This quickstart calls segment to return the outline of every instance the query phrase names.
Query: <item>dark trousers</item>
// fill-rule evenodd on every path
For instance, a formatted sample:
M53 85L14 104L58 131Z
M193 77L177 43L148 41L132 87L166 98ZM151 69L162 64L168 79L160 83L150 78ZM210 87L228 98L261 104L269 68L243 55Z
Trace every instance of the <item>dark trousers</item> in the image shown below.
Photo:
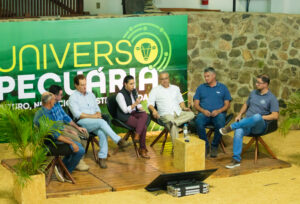
M73 141L74 142L78 145L79 149L79 151L78 152L74 152L72 148L69 144L63 143L56 143L54 146L51 142L45 143L47 146L49 150L48 156L64 156L64 159L62 160L64 164L70 173L72 173L72 172L75 168L84 154L85 152L85 150L79 142Z
M146 124L148 117L149 116L145 113L147 112L139 112L133 111L127 121L126 124L134 128L137 134L139 134L140 138L140 148L142 149L146 148L146 143L145 145L146 137L147 128Z
M221 113L214 117L208 117L201 113L199 113L196 118L196 123L197 131L199 138L205 141L206 143L206 150L208 150L209 146L209 142L206 133L205 126L211 124L215 127L214 138L211 145L212 147L217 148L220 142L222 136L219 131L219 129L225 126L226 114L227 113Z

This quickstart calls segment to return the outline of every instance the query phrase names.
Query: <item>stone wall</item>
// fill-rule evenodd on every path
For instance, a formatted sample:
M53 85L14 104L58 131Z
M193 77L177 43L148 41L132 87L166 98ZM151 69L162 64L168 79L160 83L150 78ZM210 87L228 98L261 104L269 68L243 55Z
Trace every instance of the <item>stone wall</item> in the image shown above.
M251 90L255 89L255 81L257 74L267 73L271 77L270 89L282 104L286 100L287 100L290 94L300 89L300 15L237 13L210 12L208 13L188 13L188 78L189 102L192 103L192 98L198 85L204 82L203 75L203 71L207 66L211 66L215 68L217 72L217 80L227 85L232 96L233 100L231 104L230 112L238 112L241 106L246 100Z

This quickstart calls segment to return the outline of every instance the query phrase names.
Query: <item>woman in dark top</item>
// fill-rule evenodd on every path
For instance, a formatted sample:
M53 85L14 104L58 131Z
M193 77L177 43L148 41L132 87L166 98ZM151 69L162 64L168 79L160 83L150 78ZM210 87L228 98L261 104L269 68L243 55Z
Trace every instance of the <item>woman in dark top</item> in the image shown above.
M135 83L133 76L127 75L124 79L123 83L123 87L117 95L116 100L118 104L117 115L118 119L122 121L135 129L135 136L134 138L135 142L139 142L140 146L139 150L139 154L142 158L151 159L147 154L146 143L145 145L147 128L146 124L148 119L148 115L146 113L143 109L141 103L140 105L141 100L138 96L135 87L134 89Z

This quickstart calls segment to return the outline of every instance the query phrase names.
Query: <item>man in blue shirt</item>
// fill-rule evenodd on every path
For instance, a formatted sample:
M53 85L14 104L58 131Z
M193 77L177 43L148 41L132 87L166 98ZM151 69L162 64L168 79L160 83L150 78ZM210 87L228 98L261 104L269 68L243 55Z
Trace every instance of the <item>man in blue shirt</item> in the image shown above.
M88 132L92 132L99 136L99 142L100 150L98 154L99 159L98 161L100 168L108 168L105 161L107 157L108 151L108 147L107 136L109 136L121 149L130 145L128 143L114 132L108 124L102 117L101 111L97 103L95 95L91 92L87 92L86 87L86 79L84 75L80 74L74 78L74 82L76 89L74 93L70 96L69 101L69 107L73 115L77 119L79 119L77 123L82 127L87 128Z
M50 112L54 121L60 121L64 123L64 128L62 134L62 135L80 143L81 143L84 148L86 148L87 141L88 135L89 137L87 130L84 128L80 127L73 121L72 120L69 115L67 115L61 106L59 102L62 98L63 94L62 88L60 86L56 85L51 85L48 91L54 94L55 99L55 103L53 107ZM79 163L76 167L77 170L83 171L87 171L90 167L84 162L83 158L82 158Z
M229 92L226 86L220 82L216 81L216 73L213 67L209 67L204 70L204 76L206 83L201 84L197 89L193 99L194 99L194 105L196 109L199 113L196 118L196 123L197 133L199 137L206 142L206 156L209 152L209 142L206 133L205 126L209 124L213 124L215 128L214 137L211 146L211 157L217 157L219 142L220 144L221 135L218 129L225 126L226 112L230 106L231 97Z
M65 137L58 132L53 133L54 138L54 142L60 142L64 143L69 144L73 152L73 154L64 157L63 162L70 173L72 173L72 172L78 164L85 152L85 151L81 144L69 138ZM35 114L34 119L33 121L35 125L39 126L39 119L44 116L45 116L51 120L55 121L51 113L51 109L52 109L55 103L55 98L53 94L49 92L46 92L42 94L42 99L41 97L42 102L42 106ZM64 181L63 177L60 175L58 176L58 172L55 172L56 175L60 181ZM57 169L54 170L57 171Z
M251 134L262 134L266 129L268 121L274 120L278 120L279 112L279 106L278 102L276 98L269 90L269 86L270 80L267 75L259 75L256 80L256 86L257 90L252 91L246 102L242 107L239 113L235 119L235 122L228 126L220 129L220 133L224 135L234 130L235 130L233 142L233 158L231 163L225 166L227 168L234 168L240 166L241 156L243 141L243 136ZM246 112L246 117L242 119L242 115Z

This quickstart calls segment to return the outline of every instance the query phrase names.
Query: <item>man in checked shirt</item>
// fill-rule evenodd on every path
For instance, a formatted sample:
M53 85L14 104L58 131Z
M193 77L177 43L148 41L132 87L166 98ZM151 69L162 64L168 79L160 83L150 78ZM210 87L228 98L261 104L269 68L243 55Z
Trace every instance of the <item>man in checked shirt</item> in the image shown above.
M62 121L64 124L64 129L62 133L62 135L80 143L81 143L84 148L86 148L87 140L87 139L89 135L86 129L78 126L70 117L71 116L67 115L61 106L59 102L62 98L63 94L63 91L61 87L57 85L51 85L49 89L49 92L53 93L55 97L55 101L56 101L52 109L51 110L51 114L55 121ZM77 170L82 171L87 171L90 167L84 162L83 158L82 158L79 163L76 167Z

